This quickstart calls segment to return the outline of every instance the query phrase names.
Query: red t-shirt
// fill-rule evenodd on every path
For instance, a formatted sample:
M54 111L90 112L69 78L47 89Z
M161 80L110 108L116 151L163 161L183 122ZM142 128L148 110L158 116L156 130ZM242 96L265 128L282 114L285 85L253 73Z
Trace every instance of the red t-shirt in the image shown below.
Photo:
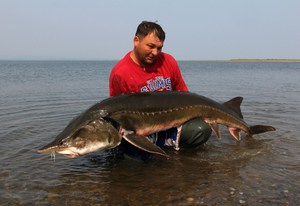
M126 94L134 92L164 91L189 91L183 79L178 65L175 59L170 55L162 52L156 61L150 67L144 68L138 65L131 59L130 54L132 52L129 52L115 65L111 72L110 77L109 84L110 96L114 96L122 94Z

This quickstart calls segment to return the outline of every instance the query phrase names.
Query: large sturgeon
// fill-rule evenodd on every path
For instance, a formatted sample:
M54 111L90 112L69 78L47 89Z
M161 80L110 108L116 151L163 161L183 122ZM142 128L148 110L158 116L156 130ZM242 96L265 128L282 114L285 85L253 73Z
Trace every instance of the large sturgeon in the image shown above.
M199 118L209 124L216 135L220 137L218 124L227 126L230 133L236 140L239 140L241 130L248 136L269 131L274 131L275 127L262 125L248 126L244 120L240 108L242 97L237 97L223 104L221 104L211 99L194 93L186 92L148 92L146 93L135 93L107 98L91 107L76 118L72 120L66 128L58 135L54 141L40 149L39 152L58 152L70 157L74 157L98 150L115 147L121 142L120 133L115 128L119 128L127 132L122 133L123 138L134 145L146 151L158 154L165 155L164 151L149 142L145 136L174 127L178 127L187 121L194 118ZM89 144L85 144L79 148L74 140L80 136L80 133L84 134L80 141L90 142ZM91 137L94 141L88 141ZM109 137L110 141L106 141ZM81 147L89 147L84 149ZM101 135L101 138L96 138ZM109 132L102 132L104 130Z

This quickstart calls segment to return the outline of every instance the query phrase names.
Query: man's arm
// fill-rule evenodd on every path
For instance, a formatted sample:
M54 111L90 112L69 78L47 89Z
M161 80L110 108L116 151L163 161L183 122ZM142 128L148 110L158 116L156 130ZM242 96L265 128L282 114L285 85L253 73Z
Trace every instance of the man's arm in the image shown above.
M178 64L176 60L174 58L173 61L174 59L173 65L174 63L173 69L174 67L173 71L174 77L173 76L174 81L173 90L178 91L183 91L187 92L188 90L188 89L185 82L183 78Z
M121 94L125 92L122 91L122 80L120 76L116 75L115 75L112 73L110 77L109 84L109 92L110 96L116 96Z

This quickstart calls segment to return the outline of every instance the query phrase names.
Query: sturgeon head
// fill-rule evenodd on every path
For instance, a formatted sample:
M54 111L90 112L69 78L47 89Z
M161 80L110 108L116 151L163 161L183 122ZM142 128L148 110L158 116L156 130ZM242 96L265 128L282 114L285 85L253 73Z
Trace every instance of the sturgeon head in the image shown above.
M116 128L109 122L105 120L100 118L101 119L94 120L78 128L74 131L69 134L71 135L65 135L66 132L62 132L56 137L54 141L48 144L42 148L38 150L38 152L45 153L49 152L53 154L56 152L64 155L70 158L75 158L82 155L100 150L108 149L113 148L119 145L121 141L122 136L118 132Z

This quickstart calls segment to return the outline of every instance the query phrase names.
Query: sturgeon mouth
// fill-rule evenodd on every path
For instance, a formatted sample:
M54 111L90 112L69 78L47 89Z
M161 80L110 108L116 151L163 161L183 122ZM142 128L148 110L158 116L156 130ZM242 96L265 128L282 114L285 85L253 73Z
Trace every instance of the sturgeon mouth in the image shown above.
M75 158L81 155L80 154L80 153L76 151L76 148L74 147L60 147L56 146L58 147L52 147L38 150L38 152L42 153L46 153L50 152L52 156L56 157L55 156L55 153L63 154L65 156L69 158Z
M79 153L67 154L60 153L69 158L73 158L71 159L76 158L81 155Z

